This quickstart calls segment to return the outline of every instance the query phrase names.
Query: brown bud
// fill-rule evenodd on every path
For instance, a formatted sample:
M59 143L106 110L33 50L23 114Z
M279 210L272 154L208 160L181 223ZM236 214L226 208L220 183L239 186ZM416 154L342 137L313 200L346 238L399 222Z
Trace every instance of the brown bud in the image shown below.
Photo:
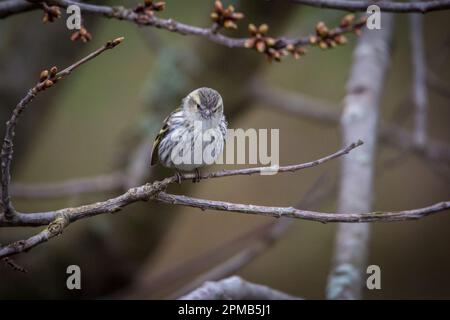
M244 14L240 12L236 12L232 14L232 18L236 20L240 20L244 18Z
M328 29L324 22L320 21L322 22L318 22L316 26L316 32L318 36L323 37L327 36L328 34Z
M166 3L162 1L155 3L152 7L153 10L157 11L161 11L165 9L165 7Z
M265 37L265 41L267 45L267 46L271 47L275 45L276 41L274 38L268 37L266 39Z
M224 23L224 27L227 28L237 29L237 25L231 20L226 20Z
M219 11L223 11L223 5L221 1L217 0L216 2L215 0L215 10L221 12Z
M250 33L255 34L259 31L258 30L254 24L249 24L248 29Z
M59 7L57 6L51 6L49 9L49 11L55 18L59 18L61 15L61 11Z
M259 26L259 32L263 34L266 34L267 33L269 28L267 24L263 24Z
M57 74L58 70L56 66L53 66L50 70L50 75L52 78Z
M219 20L219 16L216 12L212 12L210 15L211 19L216 22Z
M80 33L77 31L73 33L72 32L71 38L70 36L71 41L75 41L80 37Z
M40 75L40 82L41 82L47 79L49 75L49 71L47 70L43 70Z
M119 37L117 38L112 41L112 45L115 46L121 43L122 41L123 43L124 37Z
M309 41L309 43L313 45L317 44L318 40L319 39L315 36L310 36Z
M320 41L319 43L319 47L322 49L326 49L328 48L328 44L324 41Z
M44 83L44 87L45 89L50 87L53 86L54 82L53 84L53 81L49 80L46 80Z
M288 44L286 47L287 50L292 52L293 50L294 52L295 46L292 44Z
M347 38L343 35L338 35L333 39L337 42L336 43L340 45L348 43L347 42Z
M244 44L245 47L248 48L253 48L255 45L255 39L253 38L249 38L248 40L247 38Z
M42 17L42 22L45 23L49 22L49 15L48 14L44 14L43 19Z
M265 51L266 47L266 45L264 41L258 41L256 44L256 48L258 52L262 52L261 53Z
M152 5L153 1L151 0L144 0L144 5L148 7Z
M334 48L338 45L337 44L334 40L330 39L326 41L328 42L327 43L328 47L330 47Z

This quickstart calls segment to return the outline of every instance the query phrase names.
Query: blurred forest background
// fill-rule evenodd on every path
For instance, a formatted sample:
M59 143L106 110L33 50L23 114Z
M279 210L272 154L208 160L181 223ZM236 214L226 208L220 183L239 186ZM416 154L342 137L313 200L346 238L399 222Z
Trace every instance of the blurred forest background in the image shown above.
M54 65L65 67L114 37L125 36L121 46L89 63L53 89L38 97L20 120L12 172L13 182L27 183L52 182L124 171L130 173L126 188L169 175L170 171L158 167L151 171L149 162L151 145L164 117L179 104L182 97L197 87L208 86L217 89L224 97L225 111L231 128L280 128L280 164L289 164L310 161L337 150L341 144L339 127L281 111L254 98L249 87L255 78L277 88L316 97L335 112L340 112L357 36L350 35L348 44L331 50L309 49L307 55L298 60L287 58L280 63L268 63L263 55L250 50L225 48L199 37L181 35L88 15L84 23L94 37L90 43L71 42L63 18L53 23L41 24L42 12L35 11L0 20L0 119L3 126L13 107L36 81L40 71ZM101 216L81 221L68 228L60 238L14 258L29 271L25 275L0 265L0 299L21 298L166 298L218 263L217 256L228 257L253 241L245 237L227 246L223 244L273 220L259 216L216 212L151 203L132 204L118 214ZM450 298L450 216L448 212L418 221L373 224L369 263L380 265L382 272L382 290L364 291L364 298ZM296 220L284 236L238 272L243 278L306 298L323 298L331 262L336 225ZM374 210L400 210L424 206L450 198L449 172L440 170L437 165L409 152L378 144ZM265 205L288 206L297 204L318 177L325 174L324 188L335 183L339 175L339 160L298 173L269 176L232 177L170 186L170 191L204 198ZM338 25L345 12L313 8L285 3L275 6L264 1L240 1L239 9L247 15L236 34L246 34L246 23L269 23L271 35L295 36L312 34L317 21L324 21L331 26ZM408 15L396 15L393 54L382 102L382 119L410 128L412 123L411 84L411 64ZM450 84L450 16L448 11L425 14L426 55L429 70L445 83ZM14 199L16 208L25 212L80 205L106 199L123 191L119 188L113 191L54 198ZM166 10L158 15L198 26L209 26L212 1L168 1ZM450 103L447 86L447 96L429 89L429 136L450 143ZM82 271L82 290L69 291L66 287L66 266L79 265ZM0 243L6 243L36 233L35 228L2 228ZM336 193L332 192L314 205L314 210L336 211ZM99 1L98 3L136 5L131 1ZM182 267L194 258L196 264Z

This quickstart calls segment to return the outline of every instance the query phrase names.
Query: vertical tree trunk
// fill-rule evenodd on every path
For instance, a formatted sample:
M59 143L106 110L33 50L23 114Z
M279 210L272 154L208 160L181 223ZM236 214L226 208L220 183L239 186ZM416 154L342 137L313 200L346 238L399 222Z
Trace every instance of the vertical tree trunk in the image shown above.
M390 42L393 26L392 16L386 14L381 17L381 30L365 30L354 51L354 60L347 86L347 91L344 108L341 118L343 144L346 145L359 139L363 140L365 144L347 156L342 160L341 175L338 204L338 212L367 212L371 210L373 195L374 164L378 129L379 109L386 72L390 61ZM338 224L333 267L329 278L327 290L327 299L360 299L362 295L363 278L367 265L368 247L370 235L370 228L368 224Z

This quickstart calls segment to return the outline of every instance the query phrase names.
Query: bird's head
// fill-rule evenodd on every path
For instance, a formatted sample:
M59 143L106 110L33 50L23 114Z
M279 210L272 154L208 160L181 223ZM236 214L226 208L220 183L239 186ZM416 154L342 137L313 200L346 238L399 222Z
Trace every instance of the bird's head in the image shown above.
M215 90L207 87L202 87L191 92L187 96L183 101L183 108L188 114L193 115L194 120L207 120L215 118L220 118L223 113L223 102L222 98L219 93Z

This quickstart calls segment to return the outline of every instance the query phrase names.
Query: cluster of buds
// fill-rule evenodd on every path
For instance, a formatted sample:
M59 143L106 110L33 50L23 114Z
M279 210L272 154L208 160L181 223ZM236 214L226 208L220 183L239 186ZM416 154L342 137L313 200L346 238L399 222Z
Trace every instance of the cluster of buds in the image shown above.
M252 48L256 49L259 53L265 53L270 61L274 60L276 61L280 61L283 54L282 50L275 48L276 41L273 37L268 37L267 34L269 28L267 24L263 24L258 27L253 24L249 24L249 31L251 36L245 42L245 48Z
M339 32L335 29L329 30L324 22L318 22L316 26L316 35L309 38L309 42L313 45L318 45L322 49L333 48L339 45L345 44L347 41L346 37Z
M357 21L353 14L348 14L342 18L339 25L339 28L336 28L329 30L325 23L321 22L317 23L316 28L316 35L310 37L309 41L311 45L316 45L323 49L332 48L347 43L347 39L342 33L349 32L353 32L360 36L362 27L366 24L367 17L363 17Z
M54 22L58 17L59 19L61 15L61 11L59 7L57 6L48 6L47 4L43 3L44 16L43 17L42 21L45 23L50 22Z
M44 70L40 73L39 82L33 89L35 92L42 91L54 85L57 81L57 76L58 70L56 66L54 66L48 70Z
M230 5L225 9L221 1L217 0L215 3L214 10L210 16L213 22L220 26L227 28L237 29L237 25L236 22L244 18L244 14L240 12L235 12L234 6Z
M296 59L297 59L304 55L307 51L302 46L295 44L287 44L282 40L278 40L274 38L267 36L269 28L267 24L263 24L258 27L250 23L249 27L249 31L251 36L246 40L245 45L246 48L252 48L266 55L269 61L275 61L280 62L283 56L286 56L290 54Z
M145 0L143 4L139 4L133 11L138 15L137 20L137 22L143 23L147 22L149 18L153 17L155 11L161 11L165 9L165 2L161 1L157 2L153 2L153 0Z
M84 26L81 26L81 28L73 33L72 32L71 39L73 41L80 40L85 43L90 41L92 38L92 36Z

